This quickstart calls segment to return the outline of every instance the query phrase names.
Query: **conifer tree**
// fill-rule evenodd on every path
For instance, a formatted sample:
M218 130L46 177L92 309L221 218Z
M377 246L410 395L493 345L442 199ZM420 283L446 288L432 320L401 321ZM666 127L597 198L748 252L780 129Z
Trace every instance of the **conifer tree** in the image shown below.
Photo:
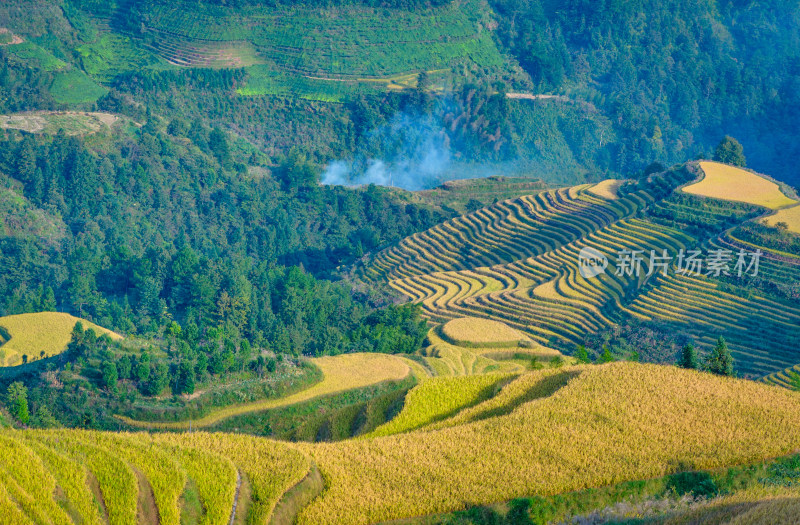
M7 391L7 405L12 416L23 424L28 424L29 420L29 413L27 393L27 389L22 382L18 381L10 384Z
M698 369L699 366L697 352L693 344L688 344L683 347L678 363L681 368L690 369Z
M725 376L733 376L733 359L724 337L720 336L716 345L706 363L706 369L715 374Z

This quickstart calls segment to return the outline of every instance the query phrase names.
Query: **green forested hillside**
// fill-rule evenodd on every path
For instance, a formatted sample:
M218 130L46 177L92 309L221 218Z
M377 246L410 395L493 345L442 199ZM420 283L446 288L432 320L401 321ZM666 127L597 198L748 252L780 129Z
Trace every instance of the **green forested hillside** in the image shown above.
M742 141L751 166L797 185L792 159L799 154L792 133L800 108L796 51L798 6L777 0L752 5L733 2L619 2L472 0L425 2L282 2L279 6L257 2L208 2L28 0L0 6L0 25L21 41L0 46L4 61L0 107L3 112L93 106L137 116L142 103L158 114L201 119L210 125L221 124L275 155L297 146L321 167L339 159L349 164L348 176L357 179L378 159L388 167L393 183L410 187L431 186L443 179L474 175L524 174L570 183L600 179L600 173L635 174L654 161L667 165L707 153L725 133ZM421 182L409 174L426 172ZM431 168L431 154L442 161Z
M499 24L496 37L530 75L535 91L554 91L595 104L613 123L617 137L610 166L622 172L634 170L653 159L689 157L718 140L721 130L738 138L745 146L751 166L794 184L800 183L793 161L800 153L793 138L800 110L800 71L797 60L800 7L794 2L779 0L755 3L728 0L718 1L616 1L570 0L566 2L542 0L491 0L491 5L505 23Z

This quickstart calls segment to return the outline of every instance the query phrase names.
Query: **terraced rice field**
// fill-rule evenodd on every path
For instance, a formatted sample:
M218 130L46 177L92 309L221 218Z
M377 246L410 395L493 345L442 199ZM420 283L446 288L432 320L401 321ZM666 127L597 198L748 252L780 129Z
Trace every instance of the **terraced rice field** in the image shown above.
M565 188L504 201L456 218L405 239L396 246L378 253L368 264L367 277L392 280L454 270L489 267L543 254L575 241L594 231L631 216L654 199L646 193L638 192L616 201L608 201L582 190L571 195L571 189ZM508 279L489 275L482 275L477 273L471 280L483 289L487 277L502 283Z
M733 211L702 199L665 199L656 187L621 190L615 199L600 198L588 186L545 191L536 195L506 200L454 219L408 238L366 260L364 274L367 279L384 280L411 301L422 304L424 315L433 323L445 325L457 318L472 317L502 322L530 338L533 348L553 348L571 353L589 334L614 328L621 316L665 322L695 338L701 349L709 349L720 334L727 338L739 373L748 377L763 377L800 363L800 306L760 293L744 298L725 290L711 275L677 274L676 260L680 250L709 249L755 250L734 241L726 231L718 238L697 238L671 226L659 217L667 212L672 217L688 217L724 229ZM611 263L604 274L585 279L579 271L579 252L589 247L606 256ZM761 261L762 276L778 281L787 275L800 276L800 267L766 252ZM620 250L642 250L640 274L618 271ZM671 259L667 268L650 267L651 252L661 256L665 250ZM434 342L425 352L428 357L455 352ZM743 221L759 212L746 207L737 212ZM684 181L674 177L668 184L675 188ZM746 176L769 182L745 171ZM443 366L440 373L454 373Z
M800 205L782 209L777 212L766 219L766 221L769 225L774 226L780 223L786 224L788 230L795 233L800 233Z
M208 434L128 434L67 430L48 431L5 431L0 434L0 478L0 505L4 523L17 524L42 523L130 524L155 522L167 525L183 524L181 498L187 490L192 490L202 505L202 523L210 525L226 525L233 522L234 509L247 514L252 523L265 523L281 496L308 473L311 464L305 455L282 444L248 437L226 436L222 439ZM249 487L246 495L239 489L244 479Z
M516 330L500 322L487 319L465 317L452 320L442 326L441 333L447 340L459 346L478 347L499 347L503 348L521 346L521 343L529 341L528 337Z
M609 199L614 199L618 198L617 191L624 181L612 179L608 179L588 188L588 191L596 195Z
M291 94L314 100L337 101L365 92L407 89L414 86L418 72L449 75L450 68L458 63L490 68L502 65L504 61L486 27L490 11L481 0L473 0L420 10L386 9L357 5L315 6L311 5L277 6L239 5L235 7L184 0L140 3L129 0L119 0L108 5L96 4L84 6L102 33L96 42L80 48L87 72L105 81L122 70L157 69L168 67L248 68L248 79L237 91L244 96Z
M402 411L393 419L362 437L367 439L375 437L393 435L417 429L452 416L491 397L502 382L510 380L512 376L500 374L481 374L477 375L454 377L437 377L425 381L413 389L406 397Z
M327 490L300 513L301 524L371 523L460 509L469 506L508 500L523 494L553 495L574 489L665 475L678 461L698 469L737 464L772 454L783 454L800 445L800 423L795 416L800 402L799 394L748 381L729 379L667 367L616 362L610 365L572 368L579 374L545 397L526 402L506 414L434 430L425 427L409 433L373 439L299 447L313 458L328 483Z
M800 394L762 384L669 367L631 363L544 370L513 376L496 374L427 380L413 390L402 414L382 428L379 436L322 444L283 443L247 435L192 433L115 433L75 430L0 430L0 507L3 523L102 524L160 523L178 525L190 519L184 502L194 497L201 504L200 524L275 523L278 508L285 519L303 524L364 524L444 512L525 496L558 494L582 488L662 476L673 471L676 461L700 470L750 462L787 453L800 447ZM794 508L784 493L758 495L760 513L775 517ZM297 490L307 491L309 498L291 500Z
M694 335L698 343L711 346L719 333L724 333L727 340L731 341L731 349L739 369L747 374L758 377L768 375L798 361L798 345L800 341L800 312L795 308L788 307L764 297L741 298L723 291L715 284L702 279L674 276L660 281L658 286L640 296L627 307L629 311L644 319L658 319L679 323Z
M683 188L683 192L704 196L734 201L745 202L774 209L797 203L785 195L777 184L750 171L720 163L703 161L698 164L706 176L699 182Z
M302 402L314 398L367 386L386 381L400 380L412 373L412 366L408 359L382 354L354 354L335 355L311 359L312 363L320 368L323 374L323 380L309 388L295 394L277 399L270 399L223 408L195 421L163 422L137 421L124 417L119 418L129 425L140 428L170 429L175 430L208 427L227 418L253 412L263 411Z
M93 329L98 336L106 334L113 339L121 339L120 335L89 322L65 313L53 312L44 312L40 313L23 314L0 317L0 326L9 337L0 347L0 366L15 366L23 363L23 356L27 356L28 362L62 353L66 348L71 338L72 331L77 322L82 322L84 329ZM6 335L1 335L2 339L6 339Z
M800 374L800 364L785 368L787 369L771 374L764 378L766 382L788 388L797 388L794 382L797 378L792 374Z

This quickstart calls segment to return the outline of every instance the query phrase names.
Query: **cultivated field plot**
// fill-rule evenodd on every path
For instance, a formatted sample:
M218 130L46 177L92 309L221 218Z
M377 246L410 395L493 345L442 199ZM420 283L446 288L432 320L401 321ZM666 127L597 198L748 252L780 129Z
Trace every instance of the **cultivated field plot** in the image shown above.
M701 199L672 191L686 181L688 173L645 185L617 188L614 199L599 196L585 186L541 192L535 195L506 200L462 216L415 235L365 260L363 274L367 279L384 280L410 300L421 304L426 318L445 327L455 319L467 317L500 321L531 339L533 348L556 349L569 354L591 334L614 329L621 316L668 324L694 338L702 351L711 348L720 334L729 341L739 374L754 378L767 376L800 363L800 306L756 291L747 297L735 294L711 275L677 274L676 257L680 252L706 244L708 249L755 250L729 238L725 228L758 214L758 208ZM621 250L640 250L643 256L640 272L619 273L614 265L598 276L586 278L579 271L579 253L589 247L616 262ZM426 358L447 358L429 363L442 374L460 373L459 357L470 349L452 345L455 339L446 337L425 349ZM800 268L765 252L760 267L763 277L780 283L800 275ZM718 238L693 237L670 221L687 219L724 233ZM661 254L666 250L673 257L665 276L662 271L649 272L650 251ZM773 184L746 171L745 176Z
M98 336L107 335L114 339L121 339L120 335L87 321L65 313L53 312L43 312L39 313L23 314L0 317L0 327L6 332L8 339L0 348L0 366L14 366L62 353L66 348L71 338L71 333L77 322L81 322L84 329L93 329ZM7 336L2 335L3 340Z
M115 433L75 430L0 430L0 504L4 523L181 524L273 523L280 508L284 519L304 524L364 524L444 512L536 494L546 496L584 488L663 476L674 471L676 462L698 469L709 469L783 455L800 447L800 394L767 385L668 367L619 362L606 365L543 370L515 376L497 374L425 380L410 393L402 413L373 436L333 443L284 443L252 436L217 433ZM772 517L793 516L782 493L758 495ZM297 485L310 497L292 499Z
M618 196L617 191L624 181L612 179L608 179L588 188L588 191L596 195L609 199L616 199Z
M435 71L464 61L489 68L501 64L503 60L485 26L489 24L489 11L480 0L473 0L422 10L385 9L354 5L320 7L239 5L235 8L183 0L141 3L121 0L106 6L93 4L85 7L101 26L116 28L137 28L126 35L169 64L190 67L244 67L262 64L278 76L255 69L253 82L242 88L242 94L274 94L292 84L286 75L301 83L318 83L316 94L312 86L298 86L312 90L305 94L310 97L336 94L323 92L337 89L333 82L322 85L326 80L372 81L390 79L383 89L398 89L408 86L403 76L423 71ZM124 42L112 41L107 37L81 50L91 68L101 74L115 66L106 67L107 57L126 53L130 46ZM348 89L353 86L342 85L338 89Z
M54 134L61 130L67 135L83 135L97 132L110 127L120 119L115 114L100 112L39 111L4 115L0 115L0 128L20 130L30 133L39 133Z
M774 215L767 217L766 222L773 227L780 223L784 223L789 231L796 233L800 233L800 205L779 210Z
M551 495L585 487L604 485L628 479L643 479L665 475L677 461L699 469L741 463L772 454L784 454L800 444L800 423L794 415L800 406L799 394L752 382L722 378L675 368L619 362L611 365L572 368L578 375L562 382L560 388L551 383L544 396L522 403L508 413L440 429L423 428L407 433L374 439L300 446L312 457L327 481L327 490L300 513L300 524L364 524L447 511L509 499L525 494ZM551 371L542 371L542 380L555 377Z
M684 192L703 196L748 203L775 209L797 203L782 193L777 184L752 172L739 168L719 163L705 161L698 164L706 175L701 181L683 188Z
M91 103L96 101L107 93L108 89L98 84L81 71L77 69L62 70L56 74L50 87L50 91L56 102L67 105Z
M11 41L4 45L4 49L11 60L25 65L32 68L48 71L54 71L64 69L67 64L33 42L23 40L19 37L12 37Z
M155 523L178 525L195 513L208 525L228 525L233 517L248 515L253 523L265 523L281 496L308 473L310 464L306 456L279 443L247 437L201 434L118 434L69 430L51 431L5 431L0 434L1 465L0 504L4 523L17 524L40 523L66 524L70 523L111 524ZM186 501L193 501L198 508L192 510Z
M164 422L137 421L124 417L119 418L131 426L143 428L176 429L202 428L211 426L227 418L253 412L263 411L302 402L314 398L367 386L383 382L400 380L411 374L412 370L407 360L399 357L383 354L354 353L310 359L312 363L320 368L323 374L323 380L309 388L295 394L277 399L271 399L227 407L213 412L205 417L192 421Z
M472 318L456 318L442 326L441 333L448 341L460 346L485 347L499 347L504 348L518 346L523 342L530 342L529 338L520 332L500 322L488 319Z

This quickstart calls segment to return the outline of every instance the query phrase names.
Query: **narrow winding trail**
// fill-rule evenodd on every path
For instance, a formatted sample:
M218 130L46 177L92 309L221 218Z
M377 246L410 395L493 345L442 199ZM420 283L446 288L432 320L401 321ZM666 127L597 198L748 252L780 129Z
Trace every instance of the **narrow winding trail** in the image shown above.
M239 498L242 479L241 473L237 468L237 479L234 499L230 516L229 525L234 525Z

